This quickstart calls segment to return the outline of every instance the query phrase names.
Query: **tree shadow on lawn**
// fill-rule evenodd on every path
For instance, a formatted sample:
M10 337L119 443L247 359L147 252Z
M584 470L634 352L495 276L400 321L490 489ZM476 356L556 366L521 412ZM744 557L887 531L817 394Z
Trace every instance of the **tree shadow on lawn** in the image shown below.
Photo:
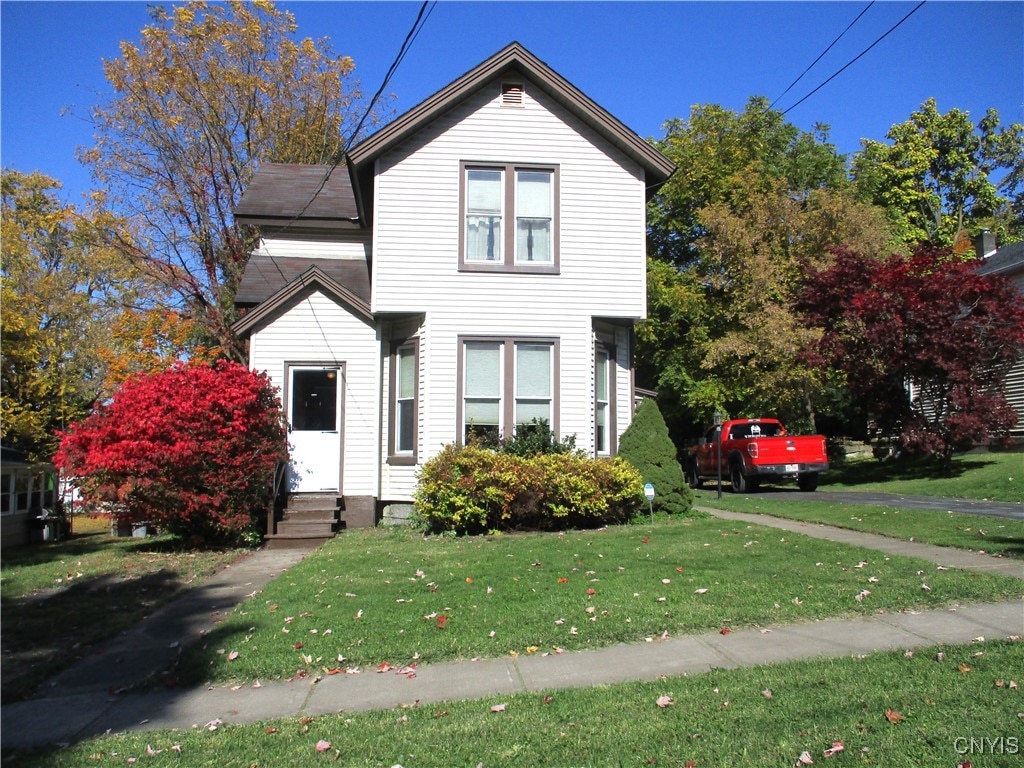
M0 699L5 704L28 697L38 685L87 655L95 645L138 623L143 617L178 594L183 587L179 574L166 568L128 580L117 573L84 578L69 587L15 599L2 599L2 662L0 673L2 692Z
M885 461L864 461L844 463L831 466L828 472L821 476L822 486L853 486L904 480L943 479L953 479L961 477L970 472L990 465L996 462L980 458L956 461L951 466L947 467L934 459L904 459Z

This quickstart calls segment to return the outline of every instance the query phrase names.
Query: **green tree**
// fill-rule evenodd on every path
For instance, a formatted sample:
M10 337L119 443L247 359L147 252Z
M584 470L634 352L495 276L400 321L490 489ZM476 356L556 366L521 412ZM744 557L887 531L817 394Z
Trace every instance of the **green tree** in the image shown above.
M965 238L985 228L993 229L1001 241L1015 241L1024 236L1024 212L1021 208L1024 144L1024 126L1016 124L1001 128L998 113L990 108L976 126L967 112L955 108L941 114L934 98L930 98L904 122L892 126L886 136L890 143L864 139L862 149L853 159L852 172L859 198L883 207L900 239L908 245L919 243L963 248Z
M652 399L645 399L638 407L631 423L621 437L617 455L631 464L640 473L645 483L653 484L656 494L653 504L655 510L672 514L687 514L692 508L693 498L676 455L676 449L669 435L668 428L656 402Z
M58 182L39 173L26 174L5 169L2 174L2 218L0 224L2 243L2 296L3 316L2 387L0 391L3 442L25 450L33 460L49 460L58 443L53 431L84 415L102 392L105 375L104 351L112 348L111 328L126 302L131 303L142 288L119 252L96 245L96 230L117 228L117 223L102 214L83 214L60 200Z
M800 361L800 351L819 332L803 326L792 305L806 273L827 261L830 246L853 241L865 252L880 251L890 239L878 211L852 199L844 172L844 159L827 140L827 128L821 125L811 134L785 122L782 114L768 109L763 99L752 99L742 115L714 106L694 108L689 122L672 121L660 146L680 167L651 204L650 258L648 269L648 319L638 327L637 361L641 381L657 386L676 435L680 435L686 423L705 423L716 409L729 413L774 413L800 428L813 428L817 407L829 379Z
M655 258L682 267L698 258L697 243L705 231L698 215L705 207L719 203L732 207L741 207L760 194L771 191L779 182L797 198L813 189L842 187L845 182L845 159L828 140L828 126L818 124L813 132L805 132L786 122L782 113L768 108L768 101L763 97L752 97L741 114L715 104L694 106L687 120L676 118L665 123L665 137L657 142L657 147L677 165L678 169L661 189L649 208L649 253Z
M139 265L173 297L171 308L192 316L222 353L241 358L242 348L229 329L234 318L233 297L253 243L234 222L232 211L260 162L330 163L339 159L347 136L353 134L361 97L351 58L334 54L327 40L295 39L295 18L265 0L249 3L232 0L226 4L197 2L171 8L151 7L152 23L143 29L139 43L123 42L119 58L105 62L105 73L115 95L92 111L96 145L80 155L101 187L109 191L108 205L136 223L137 238L126 242L111 231L109 241Z

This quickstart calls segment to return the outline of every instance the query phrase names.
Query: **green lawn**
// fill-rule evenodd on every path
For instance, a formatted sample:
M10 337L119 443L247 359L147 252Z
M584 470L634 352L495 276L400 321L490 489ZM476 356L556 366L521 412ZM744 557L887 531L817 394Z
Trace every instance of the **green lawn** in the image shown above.
M110 537L108 519L75 518L75 536L60 542L5 549L0 564L0 599L2 603L2 694L4 703L27 696L41 681L63 669L88 652L93 645L137 623L160 606L241 555L240 550L186 550L170 535L143 539Z
M1017 451L971 453L954 457L951 473L940 472L934 461L914 460L881 462L873 459L859 460L836 466L822 476L821 490L848 490L898 493L916 495L1018 502L1024 502L1024 452Z
M182 681L288 678L300 670L314 674L337 667L436 662L445 660L604 646L668 633L673 635L721 628L796 622L884 610L925 609L957 602L1015 599L1024 594L1024 583L1011 578L943 570L922 560L883 556L873 551L710 518L681 520L660 518L654 526L620 526L597 531L468 538L424 537L410 530L352 530L328 543L242 605L183 660ZM855 599L865 589L871 593L867 599Z
M695 503L701 506L794 519L879 534L896 538L1017 558L1024 558L1024 521L955 513L884 506L773 499L770 493L733 494L725 492L720 500L715 491L701 490L695 492Z
M1024 643L990 640L986 643L877 654L862 658L816 660L585 689L507 696L402 709L271 721L257 724L100 737L66 749L21 756L17 765L62 768L85 766L223 766L231 768L333 765L419 768L429 766L734 766L775 768L794 766L805 750L816 765L841 766L865 765L906 768L958 766L967 759L976 768L1017 767L1024 744L1021 691ZM838 741L844 749L828 758L823 753ZM674 703L660 708L657 700L665 695Z

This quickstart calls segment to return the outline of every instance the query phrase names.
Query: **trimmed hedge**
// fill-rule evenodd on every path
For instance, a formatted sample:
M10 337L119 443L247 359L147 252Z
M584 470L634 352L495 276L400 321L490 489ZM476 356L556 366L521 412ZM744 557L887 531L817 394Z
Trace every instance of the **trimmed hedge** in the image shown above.
M591 459L573 453L547 454L524 457L501 453L475 446L449 445L423 466L415 496L415 507L418 519L429 531L468 534L516 530L561 530L573 528L589 528L628 521L644 506L643 482L639 474L626 462L619 459Z

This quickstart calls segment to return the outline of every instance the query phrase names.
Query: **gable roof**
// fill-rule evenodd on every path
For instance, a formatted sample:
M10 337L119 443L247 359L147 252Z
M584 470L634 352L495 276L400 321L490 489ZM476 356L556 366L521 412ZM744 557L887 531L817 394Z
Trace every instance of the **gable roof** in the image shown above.
M669 159L542 61L517 42L513 42L418 105L409 110L351 149L348 158L356 200L362 214L373 213L366 208L372 205L372 184L374 160L403 141L446 111L465 100L494 80L508 76L523 77L547 94L644 169L647 179L648 196L653 195L657 188L669 178L676 167Z
M232 325L232 329L240 336L246 336L260 324L271 319L293 304L318 291L346 307L353 314L372 326L375 322L368 302L364 300L326 274L320 266L313 265L267 300L250 310Z
M273 163L264 163L254 175L234 211L236 220L247 225L258 225L270 230L287 227L293 230L310 229L360 229L357 207L351 184L344 170L337 165L308 165Z
M269 299L289 284L298 279L313 265L326 276L368 305L371 297L369 265L365 259L311 258L275 258L266 253L256 252L251 255L236 292L234 300L236 305L254 305Z
M1024 243L1003 244L991 255L984 259L977 271L981 274L1001 274L1012 275L1024 272Z

